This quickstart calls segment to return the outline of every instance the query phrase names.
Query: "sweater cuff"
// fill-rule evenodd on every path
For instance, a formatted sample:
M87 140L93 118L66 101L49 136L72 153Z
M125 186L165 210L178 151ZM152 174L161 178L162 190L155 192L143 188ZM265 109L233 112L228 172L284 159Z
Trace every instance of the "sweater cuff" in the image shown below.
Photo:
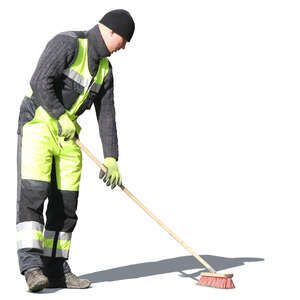
M65 113L65 111L64 107L60 107L58 108L53 110L50 114L51 114L57 121L58 119L61 115Z
M118 155L119 157L118 148L118 144L116 136L102 136L101 138L102 142L104 158L108 157L112 157L116 159L117 162L118 160Z

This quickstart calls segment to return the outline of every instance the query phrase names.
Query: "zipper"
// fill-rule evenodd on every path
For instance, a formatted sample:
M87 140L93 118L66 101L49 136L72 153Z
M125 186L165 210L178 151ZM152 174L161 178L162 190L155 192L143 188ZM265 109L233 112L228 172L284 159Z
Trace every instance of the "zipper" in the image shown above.
M90 91L91 88L95 82L94 79L95 79L95 75L94 78L93 76L90 82L87 90L86 93Z
M78 108L75 114L75 116L77 112L82 106L86 101L89 95L88 95L92 87L95 83L94 78L95 80L95 75L91 80L85 93L84 98L81 104ZM77 120L77 115L76 118Z

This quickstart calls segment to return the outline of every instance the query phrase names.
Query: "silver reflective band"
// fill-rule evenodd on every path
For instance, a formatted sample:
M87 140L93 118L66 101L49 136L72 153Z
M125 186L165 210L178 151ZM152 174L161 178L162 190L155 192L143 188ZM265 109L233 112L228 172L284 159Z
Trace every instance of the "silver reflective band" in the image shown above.
M43 251L43 255L48 257L52 257L52 248L44 248Z
M71 240L72 234L71 232L59 232L58 239L59 240L67 240L67 241Z
M17 249L30 248L44 249L43 248L43 242L41 240L37 240L31 239L33 240L18 240L17 243Z
M17 235L16 233L17 241L17 249L30 248L42 249L43 247L43 224L33 221L25 221L27 222L22 222L18 224L17 223L16 229L17 227Z
M54 257L59 257L68 258L69 256L69 250L56 249L56 256Z
M67 69L63 71L64 75L65 75L76 82L80 84L80 85L84 87L88 87L90 80L82 76L82 75L70 68Z
M59 257L68 258L69 256L69 250L56 249L55 253L56 251L55 257ZM52 257L52 253L53 249L51 248L44 248L43 255L48 257Z
M44 225L40 223L33 221L26 221L24 222L19 223L16 225L17 231L18 232L24 230L34 230L43 231Z
M54 240L57 233L57 232L45 230L44 235L44 250L43 255L45 256L52 257L53 249L55 254L54 258L55 257L59 257L68 258L69 254L70 243L72 235L72 232L58 232L57 238L56 248L55 249L53 248L54 244ZM64 248L62 249L57 249L59 248Z
M58 240L71 240L72 234L72 232L59 232L58 235ZM45 230L44 233L44 238L47 239L54 239L55 237L55 233L56 233L55 231L51 231Z
M55 235L55 231L51 231L45 230L44 233L44 239L54 239Z

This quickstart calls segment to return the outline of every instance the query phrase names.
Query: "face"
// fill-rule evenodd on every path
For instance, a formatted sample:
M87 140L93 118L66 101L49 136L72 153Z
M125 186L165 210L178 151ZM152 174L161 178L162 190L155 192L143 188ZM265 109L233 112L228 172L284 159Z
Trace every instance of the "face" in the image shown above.
M107 43L107 47L111 54L121 49L125 49L126 43L127 41L122 37L118 34L112 31L111 31L108 38Z

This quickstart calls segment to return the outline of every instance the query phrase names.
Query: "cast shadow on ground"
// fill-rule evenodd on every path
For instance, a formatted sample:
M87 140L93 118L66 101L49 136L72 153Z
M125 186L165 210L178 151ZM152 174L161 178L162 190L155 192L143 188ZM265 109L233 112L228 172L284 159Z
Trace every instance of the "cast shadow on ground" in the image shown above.
M109 281L115 281L151 276L175 272L179 272L181 277L188 277L197 281L197 278L200 274L200 272L207 271L193 256L183 256L159 261L142 263L125 266L81 275L80 278L84 279L88 279L93 283L97 283ZM201 257L209 263L216 271L220 271L235 267L241 266L248 262L252 262L263 261L263 258L253 258L247 257L235 258L231 258L208 255L201 255ZM51 293L60 289L45 289L42 293ZM183 271L197 269L197 271L191 274L187 274Z

